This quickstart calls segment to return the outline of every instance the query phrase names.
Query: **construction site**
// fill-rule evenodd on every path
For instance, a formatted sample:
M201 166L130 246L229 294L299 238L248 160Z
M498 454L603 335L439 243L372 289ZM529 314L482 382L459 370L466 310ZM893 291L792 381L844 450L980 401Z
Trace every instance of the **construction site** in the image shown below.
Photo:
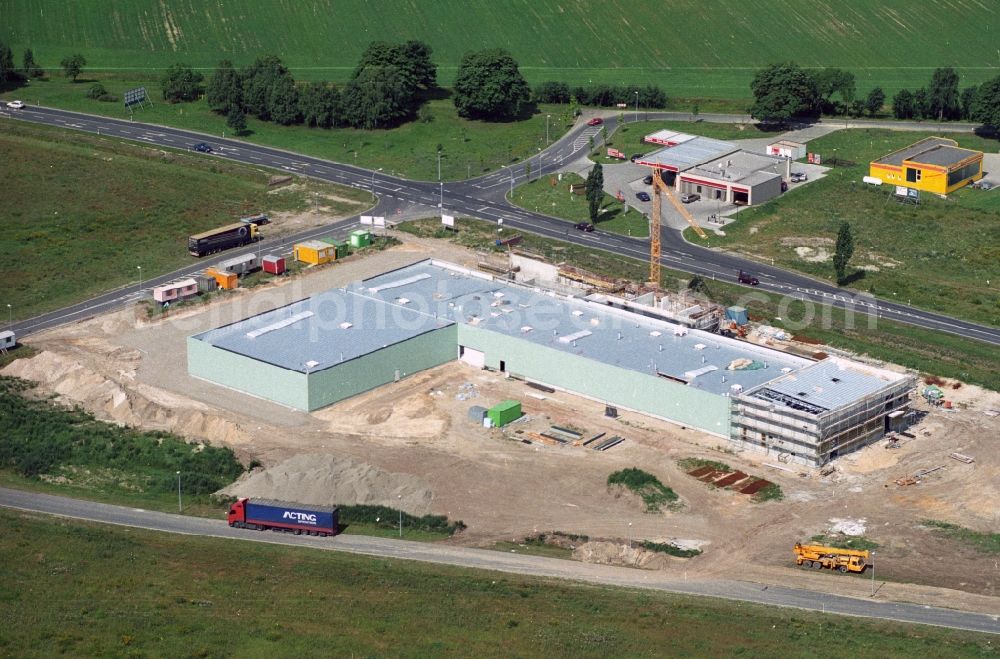
M694 579L724 575L848 594L867 589L867 581L797 568L791 546L816 539L861 538L876 543L884 596L936 604L943 592L969 611L993 608L999 571L972 548L940 533L932 519L986 532L998 526L1000 395L950 381L916 387L914 376L890 365L843 359L814 360L815 346L798 346L788 337L744 327L745 339L725 338L712 330L730 326L729 311L683 296L659 297L577 269L512 255L503 276L479 268L482 256L445 242L399 234L402 245L372 255L352 257L153 318L130 309L35 335L36 356L15 361L2 372L38 382L38 389L114 422L179 433L191 439L232 447L243 461L258 460L263 466L226 489L227 494L318 503L372 503L464 520L468 528L448 542L484 547L558 531L581 539L571 542L576 559L682 572ZM607 485L608 474L632 466L648 471L678 495L677 503L652 514L632 492ZM744 439L743 429L758 428L766 416L778 426L780 414L811 427L788 439L776 432L761 446ZM703 552L690 559L647 551L634 542L640 539ZM800 409L800 402L774 399L777 393L800 399L804 390L817 409ZM328 338L354 330L368 334L330 345ZM277 341L276 354L267 354L267 337L302 331ZM774 485L781 495L762 502L756 494ZM729 368L741 359L762 364L759 368ZM177 366L179 356L188 354L191 373ZM811 448L797 458L791 439ZM364 324L381 316L385 330ZM276 326L309 310L314 315ZM201 359L190 362L192 343Z

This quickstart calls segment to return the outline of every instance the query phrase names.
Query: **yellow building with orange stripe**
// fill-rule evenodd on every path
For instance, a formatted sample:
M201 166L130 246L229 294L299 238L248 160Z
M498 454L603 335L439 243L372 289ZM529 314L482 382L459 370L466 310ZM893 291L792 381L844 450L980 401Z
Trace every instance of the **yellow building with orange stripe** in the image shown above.
M902 186L938 194L948 194L971 182L981 179L983 175L982 170L983 152L958 147L957 142L948 138L930 137L902 149L898 150L870 163L870 176L881 180L887 184Z

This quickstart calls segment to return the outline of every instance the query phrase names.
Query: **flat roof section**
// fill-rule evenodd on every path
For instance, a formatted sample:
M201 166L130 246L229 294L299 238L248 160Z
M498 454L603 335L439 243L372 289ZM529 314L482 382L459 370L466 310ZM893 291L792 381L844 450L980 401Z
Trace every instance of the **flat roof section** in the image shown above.
M689 139L679 143L674 146L669 146L646 155L636 161L639 164L668 169L675 171L683 171L700 164L714 160L740 150L734 144L700 136L694 136Z
M415 337L454 324L450 321L398 304L393 304L342 289L335 289L192 337L210 345L286 369L304 373L315 372Z
M905 375L889 371L870 369L834 358L828 358L799 371L787 374L750 393L752 397L767 400L775 400L766 393L772 391L803 403L806 408L815 406L823 411L839 408L872 394L905 378Z
M752 186L776 177L780 177L786 166L786 159L741 151L737 151L692 168L684 173L735 183L741 183Z
M872 164L881 164L899 166L905 161L944 166L956 163L980 152L958 147L957 142L951 139L938 137L929 137L875 160ZM937 153L930 154L937 149Z
M510 283L442 262L424 261L362 282L350 288L360 291L378 289L376 296L387 302L402 298L424 311L481 329L498 332L553 349L654 376L658 374L685 382L690 386L717 394L732 393L732 385L739 385L744 391L772 380L786 368L795 371L809 366L813 361L761 346L679 326L669 322L650 318L595 302L557 295L547 290ZM385 289L386 284L402 281L409 283Z

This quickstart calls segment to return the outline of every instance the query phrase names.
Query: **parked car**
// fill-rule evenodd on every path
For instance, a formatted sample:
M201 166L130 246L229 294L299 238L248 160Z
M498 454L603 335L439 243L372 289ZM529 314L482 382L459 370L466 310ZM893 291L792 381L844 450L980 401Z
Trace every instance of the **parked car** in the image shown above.
M630 157L630 161L634 163L636 161L644 156L644 154L638 153L636 154L632 154Z
M803 182L809 180L806 174L802 172L793 172L790 176L790 180L794 183Z
M596 229L593 224L586 222L581 222L574 225L575 229L586 232L592 232Z
M684 193L680 196L680 200L684 203L689 203L700 200L701 198L700 194L696 193Z
M603 119L599 117L595 117L587 122L588 127L589 126L595 126L600 125L603 123Z
M24 103L19 100L14 100L6 103L6 106L11 109L24 109Z
M652 185L653 181L653 179L652 175L648 175L643 178L643 183L646 185Z
M211 145L207 143L202 142L196 144L192 147L194 151L205 153L212 153L213 149Z
M651 199L649 194L643 191L636 193L636 195L637 199L644 202L649 202Z

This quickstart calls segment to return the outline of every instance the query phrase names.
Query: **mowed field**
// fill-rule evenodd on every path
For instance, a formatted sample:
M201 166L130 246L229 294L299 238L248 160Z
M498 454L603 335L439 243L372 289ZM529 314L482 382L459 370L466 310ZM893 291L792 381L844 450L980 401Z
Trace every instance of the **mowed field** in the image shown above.
M311 194L335 195L337 199L325 201L335 214L359 212L372 203L368 192L313 182L268 194L269 171L215 159L51 128L3 121L0 125L0 162L4 162L4 183L0 187L0 250L6 256L0 263L1 303L11 305L14 318L25 318L70 304L108 289L138 283L139 266L147 279L194 261L187 251L187 235L229 223L252 212L302 211L309 208Z
M979 83L1000 73L997 35L1000 30L1000 4L975 0L943 0L932 3L914 3L910 0L831 0L808 2L773 0L673 0L669 2L517 0L470 3L459 1L372 3L361 0L317 0L307 3L243 0L194 1L110 0L70 3L59 0L0 0L0 38L13 46L18 63L23 47L32 46L42 66L54 70L63 56L77 51L86 55L91 71L159 70L177 61L211 69L223 56L242 66L263 53L278 53L301 79L346 80L369 41L419 39L431 44L443 84L449 85L464 52L491 46L506 48L514 54L529 81L560 80L580 85L592 82L659 84L675 97L749 98L748 84L756 68L778 61L794 60L806 67L838 66L855 72L860 92L879 84L888 92L925 84L935 66L955 66L964 83Z
M6 561L0 612L7 626L0 640L0 654L19 657L80 656L444 656L720 656L727 655L808 657L822 647L824 657L891 656L987 656L995 653L991 635L819 614L706 598L685 597L322 551L150 532L0 510L0 553Z

